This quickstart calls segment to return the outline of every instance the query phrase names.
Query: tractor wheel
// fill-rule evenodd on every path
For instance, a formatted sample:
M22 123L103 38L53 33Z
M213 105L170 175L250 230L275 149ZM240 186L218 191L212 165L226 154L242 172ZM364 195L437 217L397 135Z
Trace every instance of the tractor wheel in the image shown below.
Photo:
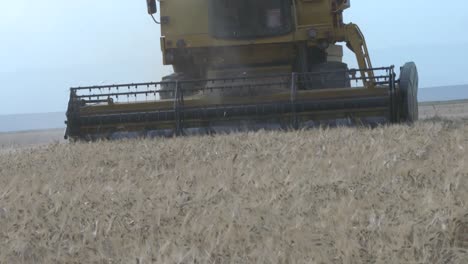
M180 79L180 75L176 73L170 75L162 77L162 82L169 82L166 84L162 84L160 88L161 91L164 91L159 94L160 98L161 99L165 100L166 99L174 99L175 95L175 84L171 82L174 82Z
M166 76L162 77L162 82L168 82L166 83L161 85L161 91L167 91L165 92L160 93L160 99L174 99L175 97L175 88L176 90L175 82L178 81L184 81L192 79L187 77L183 74L179 73L173 73L173 74ZM192 92L193 84L191 83L185 83L183 84L179 84L179 89L184 89L184 96L190 96L194 94L193 90Z
M325 62L327 63L318 64L311 66L310 73L311 71L310 83L311 89L319 89L342 88L347 88L351 87L347 64L340 62Z
M451 246L468 250L468 214L467 214L462 217L458 218L454 221L454 225L452 233L452 237Z
M401 67L400 73L400 79L401 107L400 112L401 122L405 122L410 124L416 122L418 119L419 114L418 107L418 73L417 68L414 62L410 62Z

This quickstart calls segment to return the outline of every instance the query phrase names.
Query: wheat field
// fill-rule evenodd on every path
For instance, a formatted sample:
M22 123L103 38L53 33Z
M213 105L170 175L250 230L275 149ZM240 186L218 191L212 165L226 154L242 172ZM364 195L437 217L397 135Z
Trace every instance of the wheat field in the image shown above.
M468 263L468 121L428 120L412 126L401 125L375 128L330 128L285 132L262 132L212 136L66 144L53 144L44 146L0 152L0 263L351 263Z

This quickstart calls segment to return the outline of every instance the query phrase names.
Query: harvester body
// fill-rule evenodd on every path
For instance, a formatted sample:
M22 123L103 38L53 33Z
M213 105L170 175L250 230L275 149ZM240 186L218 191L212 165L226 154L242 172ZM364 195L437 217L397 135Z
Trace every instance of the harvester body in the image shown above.
M83 87L71 88L69 105L67 113L67 137L79 139L107 138L132 133L142 136L149 135L178 135L191 133L278 128L297 128L336 123L359 123L412 122L417 119L417 71L414 63L408 63L401 68L400 79L396 78L394 67L373 68L364 37L357 25L343 23L343 12L351 6L348 0L160 0L161 47L164 65L173 65L174 74L165 77L159 82ZM342 62L343 50L341 42L356 55L358 69L350 69ZM149 13L153 16L157 9L154 0L147 0Z

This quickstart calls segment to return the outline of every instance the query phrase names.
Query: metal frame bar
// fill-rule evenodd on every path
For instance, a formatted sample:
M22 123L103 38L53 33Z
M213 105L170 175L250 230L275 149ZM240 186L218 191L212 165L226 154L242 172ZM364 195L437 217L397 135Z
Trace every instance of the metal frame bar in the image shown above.
M388 92L388 96L380 96L374 95L375 85L360 90L369 90L369 96L362 98L357 97L324 99L302 98L299 94L300 77L330 73L336 73L337 71L314 73L293 73L286 75L259 77L242 77L219 79L143 83L102 86L78 87L70 89L70 100L67 113L67 135L78 136L82 127L96 127L95 131L99 131L101 127L106 127L123 123L162 123L172 122L175 135L183 135L184 129L196 120L210 121L215 120L228 120L245 117L259 120L272 115L287 115L292 128L299 129L299 117L317 112L341 110L358 111L362 108L377 109L388 109L390 122L398 122L398 109L399 103L394 70L394 66L371 69L370 70L385 71L386 74L376 75L371 79L364 77L355 77L359 70L341 71L348 73L351 81L359 81L364 79L377 85L384 85ZM239 89L249 89L253 87L279 85L285 86L289 85L290 89L289 101L285 98L275 102L267 102L214 105L185 105L184 95L191 91L204 91ZM88 112L88 114L82 115L81 110L84 106L94 108L93 104L101 105L105 103L113 105L113 98L146 95L150 94L154 96L162 93L175 93L172 102L172 107L140 111L133 108L127 103L129 110L117 112L99 113ZM186 84L195 85L199 84L201 86L190 89L182 86ZM167 85L172 89L166 90L158 90L158 86ZM250 80L265 80L270 82L249 83ZM97 94L97 90L106 90L111 92ZM142 87L146 87L146 91L138 91ZM118 91L122 88L126 88L130 91ZM87 91L92 94L78 94ZM215 87L207 87L207 82ZM349 94L355 93L351 89ZM242 82L235 84L236 80Z
M322 76L332 73L348 73L349 81L354 82L362 81L363 84L370 83L377 85L389 84L391 76L387 73L393 70L394 66L369 69L366 71L385 71L387 74L376 75L371 78L364 76L355 77L357 73L361 73L360 69L337 71L312 72L306 73L293 73L289 75L275 75L253 76L199 80L186 80L182 81L160 82L137 83L99 86L78 87L70 88L70 99L82 99L82 103L100 103L105 102L108 98L113 97L118 100L121 97L128 98L132 96L136 97L140 95L148 96L150 95L155 96L166 93L174 93L174 89L162 90L157 87L170 86L175 87L176 82L180 86L184 86L184 84L190 84L202 87L186 88L180 89L186 92L207 91L235 89L250 89L254 84L257 88L262 86L287 85L291 80L292 76L297 76L295 82L299 83L302 77L309 77L317 75ZM248 82L251 80L266 80L267 82L253 84ZM127 88L127 91L120 91L121 88ZM246 82L245 84L239 83L235 81L242 81ZM206 84L216 84L216 86L210 86ZM78 94L87 91L90 93ZM142 88L146 88L146 90L138 90ZM106 94L105 90L109 91Z
M163 84L172 83L175 81L165 81L161 82L152 82L138 83L116 84L109 85L91 86L86 86L74 87L69 89L77 91L80 90L98 89L117 88L129 88L139 86L153 86ZM199 79L187 80L179 81L180 83L201 82L206 82L225 81L232 80L230 81L241 80L247 80L252 79L267 78L288 77L291 75L287 74L281 74L279 75L270 75L248 76L239 77L221 78ZM380 67L368 69L353 69L337 71L310 72L306 73L295 73L298 74L322 74L338 72L354 72L358 73L362 70L373 71L378 71L389 70L395 67L391 66L389 67Z

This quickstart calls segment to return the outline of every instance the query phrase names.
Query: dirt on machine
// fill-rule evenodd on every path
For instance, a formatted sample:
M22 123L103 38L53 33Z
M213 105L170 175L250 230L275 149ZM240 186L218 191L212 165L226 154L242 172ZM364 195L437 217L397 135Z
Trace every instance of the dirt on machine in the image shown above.
M148 12L161 27L161 47L164 65L173 65L174 73L157 82L81 87L71 88L67 116L66 138L88 140L131 136L166 136L266 129L298 129L323 125L339 125L401 123L412 123L418 119L418 73L415 63L409 62L402 66L398 78L394 66L373 68L364 36L357 25L344 22L343 13L351 7L350 0L201 0L197 1L169 0L160 1L160 18L154 17L158 12L156 0L147 0ZM342 60L344 47L350 49L356 56L358 69L351 69Z

